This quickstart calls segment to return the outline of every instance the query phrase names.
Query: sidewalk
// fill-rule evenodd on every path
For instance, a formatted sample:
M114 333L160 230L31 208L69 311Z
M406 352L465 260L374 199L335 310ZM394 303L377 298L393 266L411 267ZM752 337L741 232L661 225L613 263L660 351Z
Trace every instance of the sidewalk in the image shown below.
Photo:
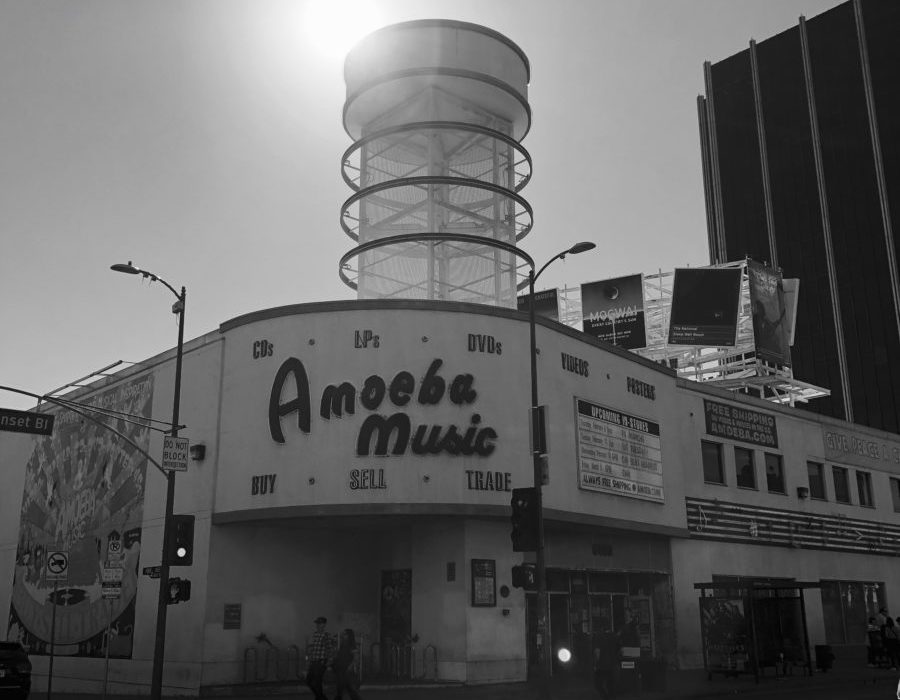
M825 673L817 672L810 677L795 669L794 675L776 678L770 669L757 683L752 675L729 678L716 674L710 680L704 670L667 671L665 690L621 691L617 700L686 700L696 698L723 698L737 695L747 698L778 695L788 697L817 697L816 689L846 687L846 698L854 698L854 688L876 685L884 688L886 697L893 697L900 672L864 667L837 668ZM537 700L536 688L526 683L473 685L419 682L406 684L364 684L361 689L361 696L378 700ZM266 684L207 687L200 697L228 700L260 700L266 698L312 698L311 692L299 683L268 683ZM588 679L574 678L554 681L553 700L592 700L599 697ZM98 698L99 694L84 694L53 692L53 700L83 700ZM106 700L135 700L136 695L108 695ZM44 691L35 689L30 697L34 700L47 698ZM327 687L330 698L333 688Z

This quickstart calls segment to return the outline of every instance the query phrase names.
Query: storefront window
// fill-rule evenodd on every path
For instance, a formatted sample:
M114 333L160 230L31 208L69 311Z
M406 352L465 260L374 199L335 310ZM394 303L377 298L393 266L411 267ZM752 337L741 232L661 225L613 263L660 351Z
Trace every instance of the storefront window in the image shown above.
M851 503L849 483L848 470L845 468L833 465L832 470L834 485L835 501L842 503Z
M591 592L602 593L628 593L628 576L623 573L610 572L606 573L590 573L590 588Z
M868 618L876 615L878 609L884 605L884 584L881 582L821 581L821 592L825 625L826 642L830 644L866 644L866 627Z
M808 480L810 493L810 497L814 499L827 500L824 471L824 464L813 462L807 462Z
M740 447L734 447L735 460L736 482L738 487L754 489L757 488L755 467L754 462L754 451Z
M550 592L558 592L569 593L569 576L567 571L551 569L547 569L547 590Z
M725 484L725 479L721 444L709 441L701 441L704 479L705 483Z

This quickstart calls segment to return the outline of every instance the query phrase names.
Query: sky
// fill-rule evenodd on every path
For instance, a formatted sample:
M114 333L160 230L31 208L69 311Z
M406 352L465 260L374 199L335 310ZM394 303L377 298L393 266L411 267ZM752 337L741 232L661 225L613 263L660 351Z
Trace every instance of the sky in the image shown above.
M540 264L577 241L594 241L596 250L555 263L542 276L537 288L572 286L616 276L709 264L696 101L703 92L703 61L716 62L776 34L839 4L839 0L178 0L2 0L0 16L0 384L42 395L113 363L142 361L177 344L177 318L170 310L175 297L161 284L109 271L110 264L129 262L187 290L185 338L196 338L245 313L296 303L356 298L338 277L338 259L355 244L339 228L340 205L352 194L340 175L341 155L353 143L342 127L343 56L363 34L395 22L432 18L474 22L504 34L524 51L532 65L528 95L534 124L522 143L533 158L533 178L521 193L534 209L534 229L519 245ZM26 409L36 404L31 398L0 390L0 407Z

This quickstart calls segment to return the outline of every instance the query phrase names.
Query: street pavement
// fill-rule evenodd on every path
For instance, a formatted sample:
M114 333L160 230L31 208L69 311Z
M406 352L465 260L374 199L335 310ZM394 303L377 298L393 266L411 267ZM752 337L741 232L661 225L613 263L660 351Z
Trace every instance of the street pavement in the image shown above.
M616 695L616 700L686 700L690 698L758 698L766 700L854 700L896 699L900 672L863 667L835 668L827 673L817 672L811 676L795 671L794 675L784 677L764 676L757 683L752 676L729 678L715 676L710 680L704 671L669 671L666 676L665 689L641 690L632 689ZM538 700L537 689L525 683L478 685L414 683L407 685L363 685L360 693L364 700ZM255 700L296 698L300 700L311 700L312 695L306 687L299 684L280 683L251 686L224 686L211 689L200 697L228 700ZM600 700L600 696L585 678L554 682L552 700ZM99 700L100 694L61 693L54 691L51 700ZM105 700L134 700L137 695L107 695ZM36 690L31 695L31 700L43 700L48 697L45 691ZM325 686L330 700L334 697L333 687Z

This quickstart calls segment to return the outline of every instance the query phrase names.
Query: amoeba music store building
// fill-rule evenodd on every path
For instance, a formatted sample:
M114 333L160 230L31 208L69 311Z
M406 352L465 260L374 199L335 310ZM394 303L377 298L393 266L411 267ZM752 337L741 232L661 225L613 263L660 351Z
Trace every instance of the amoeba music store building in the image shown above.
M236 318L185 346L180 434L205 447L205 456L176 477L175 512L196 515L194 564L171 572L192 582L191 600L169 607L164 692L198 695L206 686L291 677L315 616L325 615L332 632L351 626L361 640L366 673L478 682L526 680L534 648L534 594L511 586L511 567L531 557L511 552L510 490L532 484L529 448L529 325L522 312L477 305L429 302L346 301L275 308ZM587 669L596 633L637 618L642 653L682 668L748 663L738 649L722 650L722 611L748 618L748 578L772 588L764 597L803 601L757 606L757 649L762 664L781 646L802 647L804 622L809 644L863 644L865 617L871 609L898 601L900 438L678 379L672 371L549 320L537 319L539 394L549 416L549 482L544 491L551 645L574 649L576 668ZM158 584L150 575L160 558L166 480L131 444L73 412L50 406L57 419L52 436L0 433L5 488L0 492L0 607L9 612L5 635L28 644L35 664L35 690L46 684L50 631L54 630L54 689L99 690L108 650L110 692L145 693L150 683ZM172 402L174 351L66 395L97 407L166 421ZM119 418L105 420L151 455L160 455L162 439L142 422ZM100 576L114 558L123 568L120 596L105 599ZM46 560L53 551L67 552L67 579L50 580Z

